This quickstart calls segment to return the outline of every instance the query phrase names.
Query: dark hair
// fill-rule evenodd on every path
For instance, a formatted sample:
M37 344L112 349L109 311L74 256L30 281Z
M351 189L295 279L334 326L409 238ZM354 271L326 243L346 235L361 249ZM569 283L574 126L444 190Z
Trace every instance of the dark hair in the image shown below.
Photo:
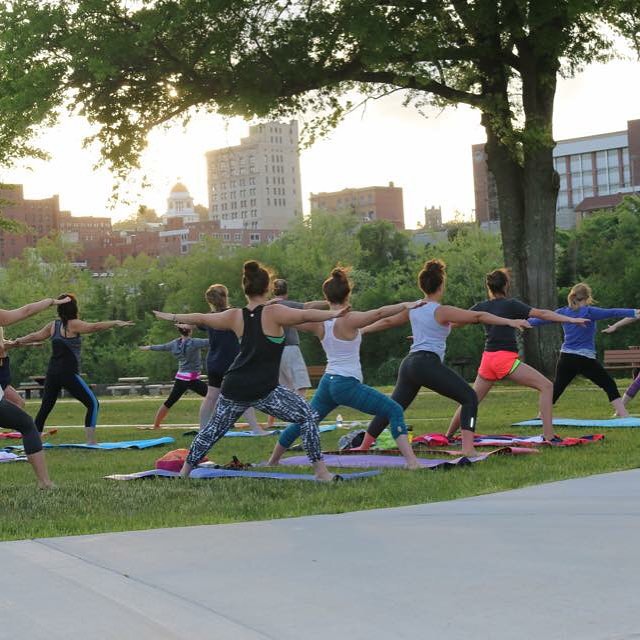
M491 272L486 275L486 284L490 297L493 297L497 294L506 295L510 282L510 276L507 268L500 268Z
M182 336L187 337L192 334L192 330L193 329L180 326L181 327L176 327L178 331Z
M421 290L427 295L435 293L441 286L444 282L446 277L446 264L441 260L437 259L433 259L426 262L423 267L418 276L418 283Z
M76 319L78 318L78 305L76 295L68 293L59 295L57 299L60 300L68 297L70 300L64 304L58 305L57 310L59 316L62 321L62 323L65 328L69 320Z
M282 279L275 279L273 282L273 291L276 296L282 296L287 295L288 291L288 284L286 280Z
M228 291L227 287L221 284L211 284L205 292L205 298L211 309L218 312L226 310L228 307Z
M344 302L349 296L351 292L351 284L348 278L348 268L338 266L332 270L330 277L323 282L322 288L323 293L328 302L338 304Z
M248 261L244 263L243 272L242 284L244 292L247 296L262 296L269 292L271 281L271 273L256 261Z

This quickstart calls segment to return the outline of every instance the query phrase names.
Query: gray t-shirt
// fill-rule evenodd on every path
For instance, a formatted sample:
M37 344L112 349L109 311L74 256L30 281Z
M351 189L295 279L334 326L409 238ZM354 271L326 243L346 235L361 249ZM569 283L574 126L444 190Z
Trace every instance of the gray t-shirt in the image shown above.
M284 327L285 339L284 346L299 346L300 343L298 331L292 327ZM290 308L299 309L304 309L304 303L293 301L286 299L282 299L276 303L281 304Z

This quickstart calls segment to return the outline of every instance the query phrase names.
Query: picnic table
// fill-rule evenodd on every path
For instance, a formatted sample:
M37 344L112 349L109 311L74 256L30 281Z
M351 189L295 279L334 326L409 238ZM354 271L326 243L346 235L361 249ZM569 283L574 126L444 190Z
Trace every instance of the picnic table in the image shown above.
M118 385L110 386L106 389L116 396L120 392L124 393L126 392L130 395L136 395L140 392L144 392L146 388L146 384L149 378L145 376L138 377L122 377L118 378Z
M136 384L136 383L144 385L149 379L149 377L143 377L122 377L118 378L118 383L128 384L126 383L132 384Z

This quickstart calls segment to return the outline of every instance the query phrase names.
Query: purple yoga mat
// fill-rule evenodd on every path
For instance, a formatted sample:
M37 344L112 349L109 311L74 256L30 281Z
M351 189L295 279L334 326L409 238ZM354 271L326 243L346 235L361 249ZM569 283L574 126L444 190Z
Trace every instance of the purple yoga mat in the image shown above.
M371 468L390 467L401 468L405 466L405 460L402 456L380 455L355 455L325 455L323 458L328 467L363 468ZM430 469L434 468L469 464L483 460L488 457L488 454L483 454L479 456L469 458L465 457L460 457L452 459L428 459L418 458L419 462L422 467ZM295 456L282 459L281 464L293 466L304 466L309 464L308 460L306 456Z

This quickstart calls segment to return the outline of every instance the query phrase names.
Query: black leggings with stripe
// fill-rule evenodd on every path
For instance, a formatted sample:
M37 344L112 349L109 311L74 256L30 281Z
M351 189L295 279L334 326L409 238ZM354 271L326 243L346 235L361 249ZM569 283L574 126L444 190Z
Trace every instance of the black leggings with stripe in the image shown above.
M553 391L553 403L555 404L566 388L573 380L577 375L581 375L588 379L605 391L610 402L615 400L620 397L620 394L615 381L606 371L600 362L594 358L568 353L561 352L556 368L556 373Z
M55 405L61 390L65 390L82 403L87 408L84 424L85 428L96 428L99 408L99 403L94 393L78 373L60 374L47 374L45 380L41 406L35 419L35 423L39 432L43 431L47 419Z
M9 428L18 431L22 434L23 445L26 454L29 455L36 453L42 450L42 445L40 435L34 424L33 419L24 411L4 398L0 399L0 428Z
M471 386L458 374L443 364L437 354L427 351L417 351L409 354L402 362L399 369L397 382L391 397L405 409L411 404L422 387L432 390L441 395L452 399L461 405L461 428L465 430L474 431L476 422L478 407L477 395ZM376 416L370 423L367 432L376 439L387 425L389 420L381 416Z

